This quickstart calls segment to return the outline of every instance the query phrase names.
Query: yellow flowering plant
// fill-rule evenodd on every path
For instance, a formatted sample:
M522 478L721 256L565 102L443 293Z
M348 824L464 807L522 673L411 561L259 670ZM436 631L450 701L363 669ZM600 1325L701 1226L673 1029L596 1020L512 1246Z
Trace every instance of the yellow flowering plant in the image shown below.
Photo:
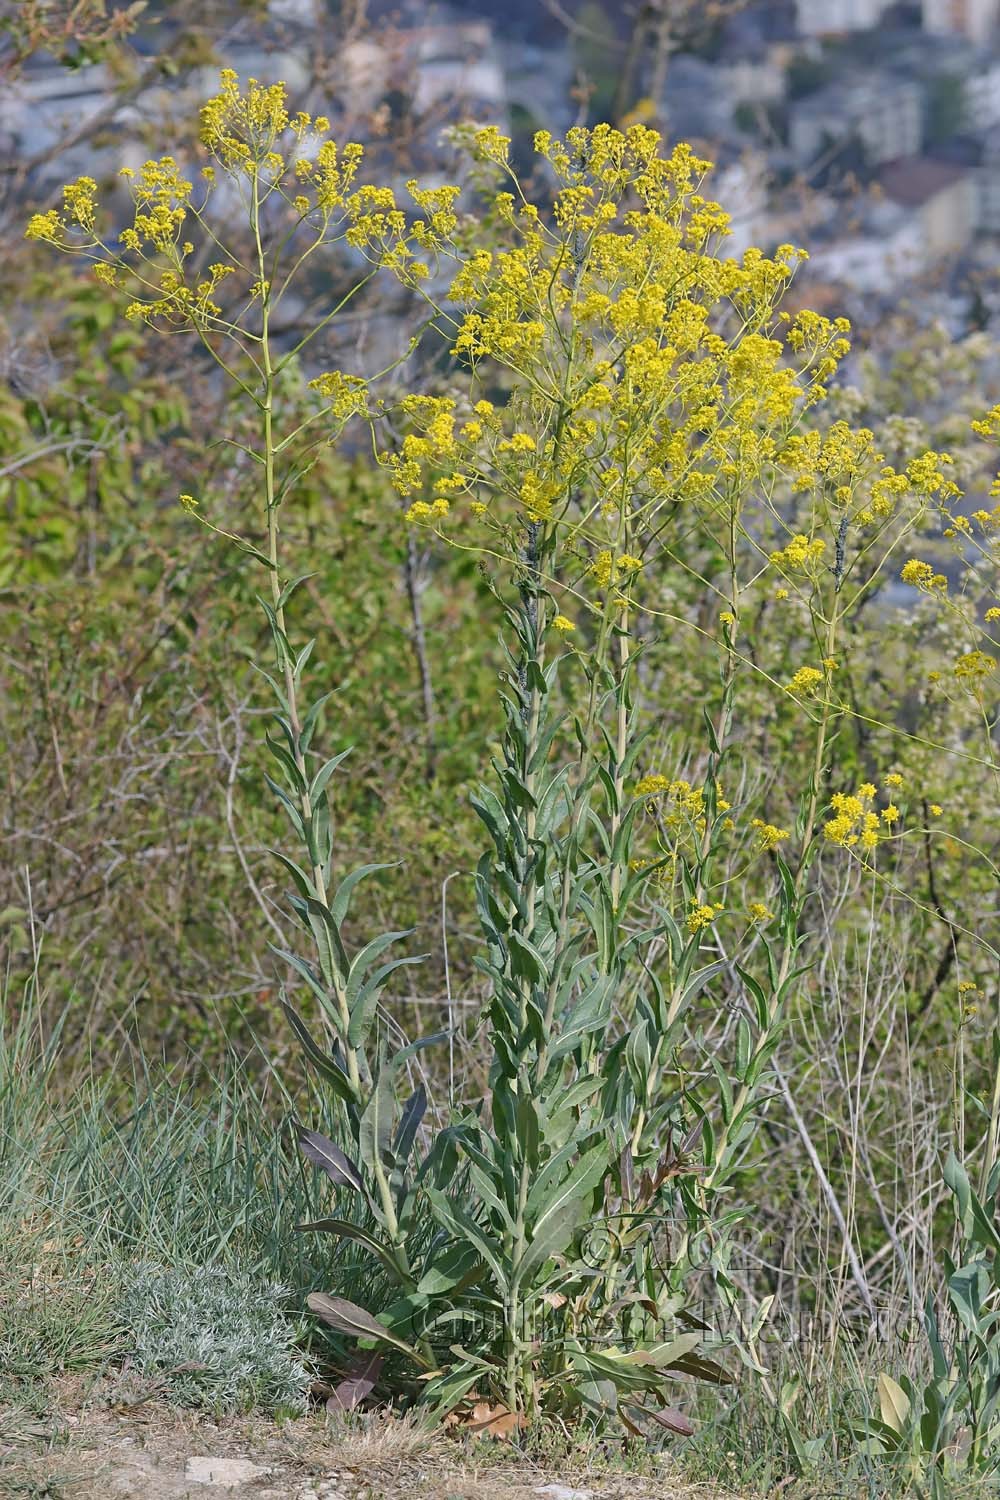
M301 358L310 344L364 288L384 262L408 259L410 230L389 189L358 182L363 148L330 141L328 121L288 113L284 84L241 83L232 70L222 71L219 92L202 110L200 139L206 158L198 183L169 155L122 174L133 204L132 222L114 237L104 232L96 181L85 176L63 189L62 206L33 215L26 235L92 259L98 280L123 294L125 316L161 332L192 334L253 413L251 442L225 439L253 465L258 478L256 515L235 531L214 522L210 496L182 494L179 501L205 528L227 539L266 570L268 593L261 600L274 652L266 672L276 705L267 741L277 772L267 780L301 846L300 859L277 855L294 888L289 904L314 946L312 958L274 949L316 1012L323 1040L284 996L284 1015L314 1068L340 1104L349 1151L302 1125L296 1127L302 1151L338 1188L348 1188L358 1206L351 1217L332 1217L310 1227L363 1242L404 1295L415 1293L423 1271L414 1262L412 1156L427 1104L424 1088L399 1092L410 1058L440 1035L423 1038L391 1053L381 1018L381 995L394 974L419 959L392 954L410 931L382 932L352 953L343 934L356 886L387 866L370 863L338 875L329 796L331 782L347 752L319 760L313 747L328 695L308 701L304 683L314 640L292 644L288 609L304 580L288 574L281 546L281 514L321 448L335 444L348 421L368 409L368 382L337 370L312 379L313 408L301 416ZM289 345L275 334L275 321L291 288L314 257L332 252L355 267L350 285L331 310ZM344 1336L372 1332L429 1372L438 1359L422 1333L413 1344L352 1304L317 1294L314 1310Z
M683 145L664 157L655 131L598 127L555 141L541 132L535 145L555 183L550 205L530 201L509 164L508 143L493 129L464 136L491 190L480 233L442 234L423 292L457 367L447 394L403 397L408 437L380 456L408 507L408 520L482 556L505 625L505 735L493 782L476 800L494 847L478 878L494 1039L492 1139L477 1135L474 1158L491 1183L489 1216L503 1264L508 1401L544 1409L549 1391L588 1375L586 1403L606 1407L627 1395L614 1381L632 1355L592 1361L587 1348L606 1333L603 1307L642 1292L627 1334L644 1348L650 1308L666 1321L714 1225L712 1205L752 1136L757 1096L796 980L809 866L817 850L836 628L827 628L821 665L799 667L787 691L820 702L816 742L799 821L800 858L793 872L779 849L790 833L769 820L745 818L752 862L768 855L767 900L729 902L723 862L740 814L721 789L739 747L733 723L742 661L743 553L749 538L760 552L761 498L804 483L805 454L851 494L873 484L871 435L838 428L825 447L804 427L847 348L845 324L804 312L786 319L779 305L801 256L786 245L773 257L724 258L725 213L700 192L708 166ZM700 779L636 770L648 733L634 701L638 664L657 659L661 578L696 547L708 548L719 612L717 701L706 711ZM771 564L785 574L820 578L826 542L795 532ZM532 1182L551 1160L579 1207L554 1227ZM637 1196L637 1181L655 1182L665 1140L678 1136L700 1149L669 1171L652 1198ZM735 1035L723 1028L707 1059L691 1038L714 1003L719 1014L736 1014ZM648 1217L652 1205L686 1226L667 1264ZM562 1333L555 1349L535 1335L556 1275ZM548 1120L547 1100L580 1087L572 1120ZM564 737L556 683L574 673L581 691L566 690L573 739ZM656 832L654 856L633 858L633 840L646 819ZM606 1302L594 1304L585 1268L604 1265ZM539 1261L538 1241L559 1255ZM731 1293L719 1253L718 1283ZM700 1072L713 1086L684 1083Z
M858 623L890 567L949 653L926 698L959 738L982 733L977 761L995 774L997 589L984 609L956 588L944 563L919 556L927 517L937 517L954 556L996 569L996 510L964 511L954 458L942 444L914 459L841 413L830 386L847 349L847 323L781 306L803 253L726 255L726 213L704 194L708 163L640 125L537 135L541 188L524 186L498 130L455 132L474 160L468 179L487 198L475 214L457 187L408 187L405 207L388 188L362 182L362 148L331 142L327 121L289 113L284 90L226 73L202 115L203 164L163 157L122 178L133 207L122 231L108 234L97 182L82 176L28 223L29 237L85 255L134 323L195 338L250 415L232 449L259 479L256 514L230 526L207 493L181 495L183 506L267 572L264 609L272 645L274 790L303 852L281 860L311 956L285 951L287 1022L342 1109L342 1139L298 1127L302 1149L350 1205L309 1227L361 1244L393 1288L377 1312L322 1294L311 1305L348 1342L374 1343L405 1365L398 1387L440 1413L489 1399L523 1421L654 1424L678 1377L729 1379L686 1313L689 1280L706 1268L734 1306L741 1300L726 1268L737 1175L753 1142L782 1027L803 1009L814 917L833 867L888 886L909 841L936 837L943 805L927 800L918 831L915 767L929 736L894 739L859 708L854 669ZM442 541L473 558L500 629L501 735L474 802L488 838L475 878L489 1047L484 1098L439 1118L405 1076L425 1038L391 1055L384 1000L409 933L383 932L354 952L344 935L353 893L379 865L338 873L328 793L343 757L317 757L325 704L306 695L312 640L292 643L291 608L302 599L282 544L281 517L316 454L368 422L378 466L397 494L407 537ZM339 368L310 370L308 412L286 399L322 334L377 275L396 278L445 341L435 385L414 394ZM348 285L324 314L290 336L276 331L302 276L331 254ZM794 783L776 787L757 774L777 733ZM702 710L696 728L662 729L681 697ZM1000 1086L987 1109L991 1158L1000 1132ZM753 1337L735 1343L754 1369ZM475 1331L455 1346L456 1319Z

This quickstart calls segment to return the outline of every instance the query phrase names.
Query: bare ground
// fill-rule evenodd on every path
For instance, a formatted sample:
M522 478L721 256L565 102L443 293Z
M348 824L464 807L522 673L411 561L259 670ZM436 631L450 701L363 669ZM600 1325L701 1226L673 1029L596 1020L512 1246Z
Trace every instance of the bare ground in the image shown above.
M446 1438L433 1439L397 1421L345 1425L319 1415L281 1423L251 1417L216 1421L140 1397L129 1404L81 1403L67 1390L43 1416L23 1408L0 1409L0 1495L5 1500L640 1500L723 1500L719 1496L664 1477L580 1470L571 1474L508 1458L506 1446L489 1440L462 1444Z

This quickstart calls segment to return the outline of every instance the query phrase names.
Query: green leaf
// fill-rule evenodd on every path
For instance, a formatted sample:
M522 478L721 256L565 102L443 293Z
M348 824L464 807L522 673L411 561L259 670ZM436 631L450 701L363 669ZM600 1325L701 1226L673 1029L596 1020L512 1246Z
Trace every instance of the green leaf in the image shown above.
M736 1036L736 1070L738 1078L742 1081L746 1079L752 1048L752 1037L749 1023L745 1015L740 1014L737 1021Z
M425 1267L417 1286L417 1291L431 1298L441 1296L480 1278L483 1273L483 1261L475 1246L469 1243L450 1246L429 1265Z
M347 1074L315 1043L303 1021L287 1003L282 1001L282 1008L305 1053L317 1071L333 1088L338 1097L349 1103L357 1103L357 1095Z
M459 1203L452 1201L439 1189L426 1183L424 1190L436 1218L457 1240L464 1241L476 1249L493 1272L499 1292L505 1296L509 1286L509 1278L500 1243L472 1218Z
M351 747L348 748L326 761L314 777L310 786L310 799L315 805L324 791L331 777L343 761L351 752Z
M333 692L327 692L319 697L310 707L305 716L299 738L300 749L304 753L308 750L321 712L327 701L333 696Z
M550 1258L565 1253L582 1222L590 1213L590 1205L576 1197L560 1201L546 1214L535 1229L530 1243L514 1269L514 1282L519 1287L529 1291L536 1273Z
M905 1430L910 1411L910 1401L906 1394L895 1380L885 1372L880 1372L877 1378L877 1386L882 1420L896 1435L902 1435Z
M391 1077L385 1068L381 1067L360 1119L358 1142L360 1156L365 1167L374 1174L377 1167L391 1163L391 1143L393 1107L393 1095Z
M412 935L414 928L404 930L392 931L381 934L367 944L358 953L349 967L346 989L348 1005L352 1008L361 988L364 977L371 965L393 944Z
M315 891L310 878L302 868L294 861L279 851L273 849L268 851L289 873L298 892L305 898L315 897Z
M351 897L355 887L370 874L390 869L399 868L402 861L385 863L371 863L360 866L349 872L340 883L329 904L332 915L338 925L342 925L348 915Z
M425 961L429 954L423 954L398 958L384 964L367 979L353 1001L348 1032L348 1042L355 1047L360 1047L365 1042L374 1020L379 996L389 976L401 967L417 965Z
M982 1261L974 1261L956 1270L947 1280L951 1303L962 1323L973 1333L979 1333L982 1309L989 1292L989 1278L986 1266Z
M384 1246L368 1231L351 1221L335 1217L331 1217L315 1221L295 1225L296 1232L310 1232L331 1234L339 1238L346 1238L362 1245L383 1265L396 1282L406 1285L412 1285L412 1278L404 1277L390 1250Z
M532 1239L518 1272L520 1284L551 1255L561 1253L569 1243L582 1217L590 1211L590 1198L597 1185L603 1181L609 1170L609 1143L605 1140L583 1155L556 1186L544 1172L536 1181L528 1195L524 1216L531 1228Z
M299 587L311 578L319 576L316 572L296 576L284 585L275 606L277 610L283 610Z
M532 983L537 983L545 976L545 963L542 956L531 942L516 930L511 930L508 934L508 945L511 961L511 970L516 977L526 979Z

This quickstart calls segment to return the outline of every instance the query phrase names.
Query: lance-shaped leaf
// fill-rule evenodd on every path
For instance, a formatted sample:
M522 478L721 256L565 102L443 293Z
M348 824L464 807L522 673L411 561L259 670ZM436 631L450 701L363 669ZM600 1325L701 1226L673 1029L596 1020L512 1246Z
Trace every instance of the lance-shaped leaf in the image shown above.
M393 1095L391 1074L383 1063L379 1068L373 1088L361 1116L359 1127L358 1144L361 1159L365 1167L374 1175L381 1166L391 1163L391 1142L393 1107Z
M322 1170L335 1185L349 1187L364 1194L365 1188L359 1169L336 1144L320 1133L306 1128L296 1120L293 1124L300 1150L311 1162Z
M348 915L351 897L356 886L370 874L399 867L401 862L370 863L357 867L349 872L340 883L329 904L335 921L341 926Z
M518 1268L517 1281L521 1286L549 1258L565 1250L590 1207L589 1199L594 1189L604 1178L610 1169L609 1148L606 1141L593 1148L578 1160L562 1181L554 1185L545 1179L539 1179L527 1197L526 1218L531 1226L532 1240Z
M319 1318L339 1331L360 1339L374 1339L388 1344L406 1354L424 1368L429 1368L429 1363L417 1349L390 1331L370 1313L347 1299L322 1293L311 1293L307 1298L308 1308Z
M338 926L326 904L316 899L306 897L303 903L308 913L308 921L316 941L322 972L329 985L345 981L350 966Z
M437 1188L426 1184L425 1193L436 1218L456 1239L472 1245L481 1255L492 1271L499 1291L505 1295L509 1284L507 1270L500 1243L456 1202L452 1201Z
M877 1384L882 1420L893 1432L900 1435L904 1432L910 1410L910 1399L896 1381L884 1371L877 1376Z
M295 1225L296 1232L328 1233L340 1238L349 1239L361 1245L380 1261L395 1281L410 1289L415 1285L413 1277L406 1274L397 1262L390 1249L381 1244L370 1232L349 1220L333 1217Z
M349 1103L357 1103L357 1094L348 1076L333 1059L324 1052L314 1041L303 1021L287 1003L282 1001L282 1008L299 1042L310 1061L323 1078L331 1085L338 1096Z
M411 1096L404 1107L393 1143L393 1153L398 1163L405 1164L412 1150L416 1135L427 1108L427 1096L424 1087L421 1083Z
M325 791L328 782L343 761L351 753L349 748L327 760L314 777L310 786L310 798L314 806Z
M378 1000L384 986L391 974L402 967L423 963L429 955L422 954L396 958L379 967L365 982L350 1000L350 985L348 990L351 1007L351 1017L348 1029L348 1042L356 1047L363 1045L374 1021Z

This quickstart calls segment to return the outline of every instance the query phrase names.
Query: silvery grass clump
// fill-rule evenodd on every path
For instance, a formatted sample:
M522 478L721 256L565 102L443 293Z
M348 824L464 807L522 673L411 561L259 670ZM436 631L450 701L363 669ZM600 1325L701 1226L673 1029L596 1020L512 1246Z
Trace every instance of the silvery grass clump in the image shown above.
M226 1412L254 1409L297 1411L304 1409L310 1376L297 1347L297 1328L284 1309L288 1290L276 1284L260 1285L251 1278L222 1268L168 1269L143 1264L132 1270L123 1285L119 1314L142 1376L164 1383L166 1397L175 1403Z

